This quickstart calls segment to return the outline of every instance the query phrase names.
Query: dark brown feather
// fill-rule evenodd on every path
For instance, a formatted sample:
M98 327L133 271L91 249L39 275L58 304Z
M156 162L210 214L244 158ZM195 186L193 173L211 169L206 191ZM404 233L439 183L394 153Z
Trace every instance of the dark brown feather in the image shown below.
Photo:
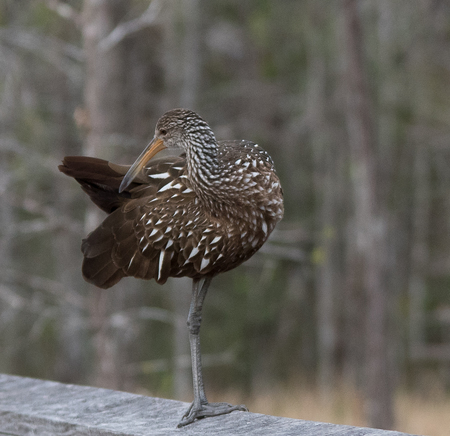
M124 199L129 198L129 194L125 192L119 195L118 190L120 183L129 166L123 167L124 173L118 172L119 166L115 165L115 169L111 168L106 160L81 156L66 156L58 169L65 174L74 178L79 182L82 188L89 196L94 203L101 209L107 213L111 213L123 204Z
M109 214L102 224L83 240L82 251L84 255L83 274L86 280L102 288L108 288L127 275L145 279L154 279L159 283L164 283L169 276L199 278L205 275L214 275L232 269L249 258L260 248L279 219L279 203L269 201L264 191L250 191L244 186L239 186L244 191L234 196L230 188L230 198L206 206L193 190L186 173L186 160L184 156L153 159L124 192L120 193L118 189L129 166L116 165L100 159L84 157L66 157L60 167L62 172L76 179L95 204ZM239 170L240 184L247 183L251 188L257 183L276 186L274 195L283 198L270 158L252 143L222 142L222 158L229 165L246 159L244 170ZM257 158L262 171L252 167ZM271 203L275 203L274 212L270 212Z

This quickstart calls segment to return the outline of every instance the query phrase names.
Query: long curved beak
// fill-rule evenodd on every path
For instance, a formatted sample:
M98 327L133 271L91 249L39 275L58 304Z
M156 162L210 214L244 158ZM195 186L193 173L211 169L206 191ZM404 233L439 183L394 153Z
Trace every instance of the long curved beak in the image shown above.
M124 177L119 188L119 193L123 192L127 188L149 160L155 155L163 149L167 148L164 144L162 140L154 137L152 140L137 159L130 168Z

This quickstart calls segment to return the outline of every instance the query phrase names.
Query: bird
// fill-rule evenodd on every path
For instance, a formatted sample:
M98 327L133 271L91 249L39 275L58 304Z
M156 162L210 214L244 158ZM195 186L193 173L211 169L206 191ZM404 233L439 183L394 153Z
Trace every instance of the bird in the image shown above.
M233 269L253 256L265 242L284 214L283 191L271 157L263 148L248 140L217 140L208 123L195 112L187 109L172 109L165 113L157 122L153 139L131 166L115 164L98 158L82 156L66 156L59 167L61 172L75 179L98 207L108 214L104 221L82 241L83 264L82 273L86 281L104 289L109 288L127 276L154 280L161 285L170 277L188 277L192 279L192 296L187 320L191 353L194 400L177 426L182 427L202 418L226 414L236 410L247 411L246 406L223 403L209 403L206 396L203 379L199 336L203 303L212 279L219 274ZM158 158L153 157L165 148L181 150L182 154Z

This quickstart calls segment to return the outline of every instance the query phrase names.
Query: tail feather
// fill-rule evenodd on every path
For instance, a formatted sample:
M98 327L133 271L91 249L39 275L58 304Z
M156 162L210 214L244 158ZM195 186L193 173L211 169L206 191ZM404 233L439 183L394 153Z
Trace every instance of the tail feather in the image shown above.
M85 257L83 261L82 270L83 276L86 281L104 289L108 288L112 286L125 276L121 268L118 268L113 262L109 252L105 252L97 256L89 258Z
M112 166L108 161L101 159L92 157L80 156L66 156L63 160L61 165L58 167L60 171L67 175L77 179L84 179L98 182L118 189L122 179L130 166L113 164Z
M61 172L75 179L98 207L109 214L101 224L82 241L83 262L82 272L86 281L104 289L111 287L127 275L145 279L154 279L159 283L164 283L174 267L179 264L177 252L165 251L164 247L167 242L164 238L154 240L146 233L142 218L151 212L151 207L144 207L162 186L180 176L184 170L185 161L183 157L163 158L155 161L134 179L133 183L122 193L118 192L122 179L130 167L113 164L101 159L81 156L66 156L59 168ZM180 257L181 264L185 263L186 258ZM185 275L184 271L178 275ZM158 175L163 175L164 179Z
M114 165L114 170L110 165L108 161L96 158L81 156L66 156L59 168L60 171L69 176L75 178L82 188L96 205L107 213L111 213L122 205L125 199L130 198L129 191L119 193L119 186L129 166Z
M122 253L118 258L115 254L119 248L123 251L127 246L116 242L115 231L120 233L120 239L133 237L132 222L128 222L120 211L113 213L117 209L124 205L131 195L128 190L122 193L118 191L121 182L129 167L112 164L105 160L81 156L67 156L58 169L65 174L76 179L83 189L97 206L109 214L103 223L87 236L82 243L82 250L84 257L82 271L85 280L101 288L110 288L126 275L125 269L130 253ZM131 184L130 189L137 185Z
M82 268L83 277L88 282L105 289L110 287L117 283L125 275L122 269L114 261L111 254L115 244L113 235L109 226L101 225L88 235L82 242L82 250L84 257Z

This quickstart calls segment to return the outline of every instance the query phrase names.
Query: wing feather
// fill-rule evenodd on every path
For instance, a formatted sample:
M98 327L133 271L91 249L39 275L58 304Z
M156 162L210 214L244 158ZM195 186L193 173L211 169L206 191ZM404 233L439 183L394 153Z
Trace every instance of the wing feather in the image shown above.
M176 233L172 227L182 226L183 215L179 210L195 200L195 194L191 191L179 198L169 201L176 190L184 191L188 189L184 175L185 158L173 158L156 160L146 167L128 190L128 198L104 220L102 224L84 240L82 249L84 254L83 274L87 280L101 287L109 287L125 276L134 276L140 278L153 279L163 284L169 276L178 275L180 268L191 277L197 273L195 265L199 264L201 255L197 247L192 260L188 256L193 252L195 239L186 237L186 232ZM129 167L109 164L107 171L112 171L123 176ZM173 223L174 216L178 217Z
M118 165L95 159L83 157L81 161L74 158L65 158L63 172L76 178L94 202L109 214L100 226L89 234L82 244L82 250L84 255L83 274L87 281L103 288L108 288L118 282L122 277L129 276L145 279L154 279L159 283L164 283L168 277L179 277L184 276L198 278L206 274L217 273L229 269L231 255L223 253L224 249L240 243L240 235L231 236L222 225L214 224L214 218L208 216L207 210L200 210L200 202L189 185L185 172L185 160L182 156L153 160L141 172L124 193L118 194L118 187L129 166ZM236 258L231 268L241 262ZM233 244L226 238L234 237ZM98 170L101 174L94 174Z

